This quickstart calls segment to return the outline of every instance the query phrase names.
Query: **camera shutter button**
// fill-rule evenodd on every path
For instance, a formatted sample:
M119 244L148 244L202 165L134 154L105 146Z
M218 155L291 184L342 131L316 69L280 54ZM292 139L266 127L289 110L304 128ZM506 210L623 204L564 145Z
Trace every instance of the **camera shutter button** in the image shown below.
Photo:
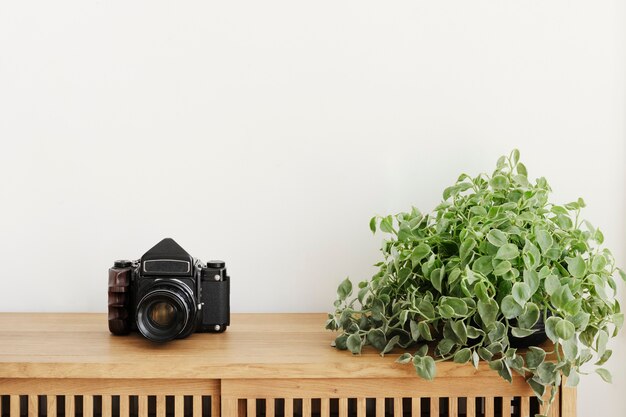
M121 268L130 267L132 264L133 263L129 260L118 260L114 261L114 267Z

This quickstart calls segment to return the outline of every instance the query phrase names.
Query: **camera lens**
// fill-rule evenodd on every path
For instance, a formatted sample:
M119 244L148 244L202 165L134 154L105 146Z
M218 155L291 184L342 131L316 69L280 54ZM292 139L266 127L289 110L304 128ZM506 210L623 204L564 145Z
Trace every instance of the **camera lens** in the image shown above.
M157 326L166 327L170 326L176 317L176 312L174 307L172 304L165 302L159 302L152 306L149 312L149 317L152 322Z
M158 282L146 292L137 305L136 321L138 330L143 336L152 341L163 342L179 337L185 336L193 330L196 316L196 307L191 289L181 282L170 280Z

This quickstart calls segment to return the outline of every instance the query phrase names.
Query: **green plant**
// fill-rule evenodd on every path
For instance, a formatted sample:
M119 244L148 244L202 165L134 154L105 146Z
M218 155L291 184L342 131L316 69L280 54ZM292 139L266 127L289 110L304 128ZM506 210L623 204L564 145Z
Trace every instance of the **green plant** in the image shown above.
M549 387L559 387L565 374L568 386L578 384L581 365L594 361L595 371L606 381L612 381L609 371L601 367L611 356L607 341L616 335L625 320L615 296L617 273L626 280L624 272L616 267L611 251L596 247L604 242L602 232L580 218L580 211L585 205L582 199L561 206L548 202L550 187L544 177L532 183L528 180L526 167L519 161L519 151L514 150L508 157L500 157L493 175L481 174L473 178L465 174L443 192L443 202L430 214L425 215L415 208L408 212L371 219L370 228L375 233L378 229L389 236L382 244L383 260L375 265L380 268L371 280L359 282L357 297L352 297L352 283L348 278L339 285L335 313L328 316L327 329L342 330L334 345L358 355L364 345L371 345L383 355L397 346L411 351L402 354L396 362L413 364L418 375L430 381L436 374L436 362L450 360L460 363L471 362L477 369L481 358L504 379L511 381L513 371L523 375L541 401ZM540 346L531 346L523 356L510 345L510 335L523 339L534 333L542 318L545 325L545 332L554 345L547 352ZM550 404L557 390L551 389Z

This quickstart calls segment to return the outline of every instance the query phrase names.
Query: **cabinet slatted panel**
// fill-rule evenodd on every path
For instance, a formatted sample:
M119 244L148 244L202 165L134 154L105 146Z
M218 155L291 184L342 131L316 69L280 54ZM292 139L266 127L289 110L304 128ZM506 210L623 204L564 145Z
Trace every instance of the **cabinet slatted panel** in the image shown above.
M96 379L92 380L70 379L0 379L0 417L220 417L220 391L219 382L214 380L132 380Z
M517 379L511 384L492 378L477 378L456 380L448 378L427 383L419 379L355 380L344 379L326 380L301 379L297 380L270 379L266 380L222 380L222 417L532 417L537 413L546 411L522 379ZM549 417L560 417L560 402L558 396L548 413Z

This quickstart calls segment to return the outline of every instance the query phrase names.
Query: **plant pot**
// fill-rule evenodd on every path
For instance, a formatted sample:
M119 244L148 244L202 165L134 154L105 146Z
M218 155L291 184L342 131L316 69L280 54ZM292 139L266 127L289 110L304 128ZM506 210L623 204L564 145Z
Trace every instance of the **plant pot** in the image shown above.
M537 322L531 329L536 330L535 333L523 338L514 337L509 329L508 335L510 346L514 348L527 348L531 346L539 346L545 342L548 338L545 329L545 324L543 318L543 314L541 314L540 318ZM516 321L512 321L512 324L517 325Z

